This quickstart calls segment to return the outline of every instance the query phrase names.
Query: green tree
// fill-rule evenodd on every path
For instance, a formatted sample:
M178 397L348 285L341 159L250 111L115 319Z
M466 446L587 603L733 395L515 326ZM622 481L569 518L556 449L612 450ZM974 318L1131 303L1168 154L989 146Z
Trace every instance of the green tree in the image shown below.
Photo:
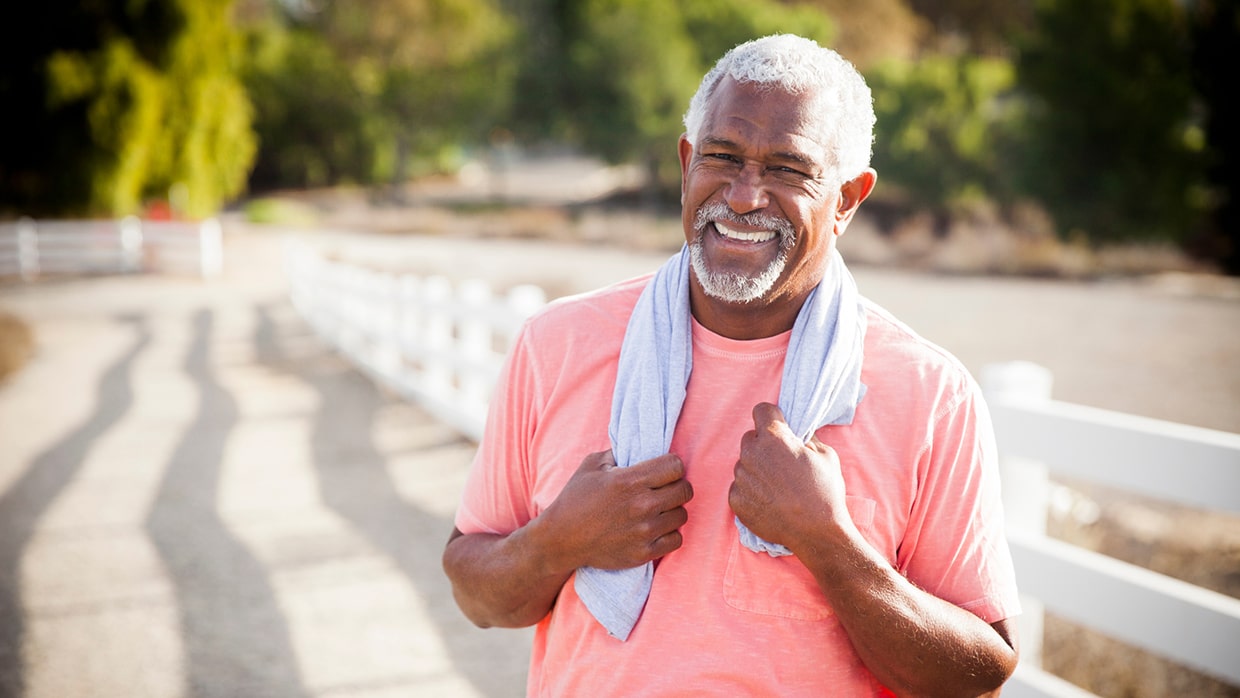
M514 69L507 58L514 36L512 22L493 0L358 0L322 4L309 13L296 3L265 4L253 2L248 6L249 62L246 79L257 108L256 126L262 143L251 184L259 188L308 185L402 183L419 169L441 169L445 156L482 141L506 110Z
M343 182L363 183L374 181L381 168L383 147L388 143L370 108L368 97L359 90L349 69L320 34L301 28L289 29L271 20L249 27L248 63L244 78L255 107L255 128L261 145L250 178L250 187L259 190L287 187L325 186Z
M489 0L361 0L331 4L314 22L347 65L389 140L392 157L384 175L399 183L409 175L415 161L435 162L446 150L482 141L508 106L514 69L507 58L514 36L513 23L497 4Z
M828 44L833 34L831 19L813 7L735 0L584 0L555 14L566 26L558 35L564 42L563 86L550 92L561 96L568 138L612 162L640 162L648 169L651 192L677 192L679 172L675 143L683 129L681 118L704 72L724 53L737 44L772 33L795 32Z
M909 206L935 213L939 233L944 232L953 210L974 200L1006 201L1011 196L1003 153L1013 131L1016 118L1009 95L1014 83L1014 69L1006 60L963 55L931 55L917 61L888 61L878 66L866 75L874 95L877 119L874 164L883 181L897 185Z
M695 48L687 37L677 4L660 0L588 0L582 4L581 25L569 47L568 62L574 100L569 106L575 136L586 148L613 162L636 161L645 164L653 182L670 179L675 161L675 141L681 131L680 118L700 75L700 63Z
M1192 28L1193 42L1192 62L1194 82L1205 106L1205 138L1209 153L1209 219L1200 236L1188 241L1191 251L1203 257L1216 260L1231 274L1240 276L1240 128L1240 103L1235 98L1234 68L1240 55L1240 0L1203 0L1194 4Z
M1183 240L1201 211L1197 193L1202 187L1201 138L1188 62L1188 39L1185 12L1175 0L1043 0L1037 5L1037 31L1024 43L1018 62L1018 82L1032 96L1025 187L1046 205L1064 234L1083 233L1096 242L1148 239Z
M189 216L208 215L241 190L253 153L250 104L236 76L239 56L237 37L230 22L231 0L152 0L124 3L75 3L61 0L44 3L23 3L4 11L23 32L19 40L5 43L0 59L6 69L0 81L0 103L4 103L12 137L0 139L0 208L37 215L118 215L136 212L147 199L167 197L173 186L185 194L177 199Z
M1037 0L1005 0L1001 2L990 0L907 0L910 8L933 25L934 32L927 35L928 43L938 44L940 49L962 43L966 51L988 55L1006 55L1009 51L1010 39L1014 33L1029 29L1033 21L1033 6Z

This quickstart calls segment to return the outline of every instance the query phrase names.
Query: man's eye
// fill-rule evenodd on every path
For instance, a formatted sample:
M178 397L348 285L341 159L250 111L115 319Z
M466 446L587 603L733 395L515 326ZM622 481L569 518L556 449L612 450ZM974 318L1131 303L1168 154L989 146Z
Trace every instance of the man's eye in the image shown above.
M708 153L704 156L708 158L722 160L728 162L736 162L737 158L733 155L728 153Z

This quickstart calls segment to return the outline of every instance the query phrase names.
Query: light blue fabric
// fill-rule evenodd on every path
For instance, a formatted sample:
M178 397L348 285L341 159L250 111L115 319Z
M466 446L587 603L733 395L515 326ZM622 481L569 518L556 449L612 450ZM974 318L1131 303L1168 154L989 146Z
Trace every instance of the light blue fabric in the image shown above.
M668 453L683 403L692 366L692 327L689 303L689 252L684 248L660 268L639 298L629 322L620 353L609 433L615 460L621 468ZM794 324L784 365L779 404L793 431L805 441L824 424L850 424L865 390L860 380L866 319L855 282L838 253L833 253L822 281L803 305ZM613 637L626 641L648 598L653 580L653 562L626 570L577 569L574 588L586 607ZM740 539L749 549L774 556L790 554L786 547L760 540L737 519Z

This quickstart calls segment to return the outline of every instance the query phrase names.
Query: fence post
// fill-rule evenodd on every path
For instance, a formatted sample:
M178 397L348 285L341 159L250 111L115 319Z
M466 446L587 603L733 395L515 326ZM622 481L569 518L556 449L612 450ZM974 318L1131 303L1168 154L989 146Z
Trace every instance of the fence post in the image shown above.
M1009 530L1023 534L1041 536L1046 534L1050 492L1049 474L1045 464L1031 459L1006 455L1000 449L999 460L1006 525ZM1031 362L1013 361L987 365L982 369L981 384L988 402L997 402L1001 400L1046 401L1051 398L1053 378L1049 370ZM1022 594L1023 611L1020 622L1021 663L1040 668L1042 659L1044 605L1038 600Z
M391 383L398 383L402 372L402 358L399 342L399 318L400 308L397 276L389 272L377 272L374 279L374 295L372 302L377 312L374 334L376 362L381 373Z
M452 400L453 380L451 357L454 325L451 282L445 277L433 276L424 280L423 289L422 336L424 381L425 390L438 398Z
M397 303L400 309L396 336L396 340L402 364L402 373L406 384L416 389L421 389L422 371L419 335L422 313L421 279L415 275L406 273L399 276L397 284Z
M507 304L509 309L514 315L513 321L503 326L505 346L510 347L524 320L530 317L547 303L545 291L541 287L531 284L523 284L511 288L507 295Z
M200 273L203 278L210 278L218 276L222 273L223 260L222 239L222 229L219 220L215 218L210 218L201 222L199 226L199 245Z
M488 358L492 352L492 335L490 309L492 302L492 291L485 281L474 279L462 282L459 288L460 310L457 339L460 356L464 359L459 382L461 402L464 409L484 415L491 387L486 368Z
M141 271L143 259L143 237L140 220L135 216L127 216L120 221L119 229L121 248L121 263L122 271L132 273Z
M34 220L27 218L21 218L17 224L18 256L18 264L21 278L25 281L31 281L40 274L40 266L37 229Z

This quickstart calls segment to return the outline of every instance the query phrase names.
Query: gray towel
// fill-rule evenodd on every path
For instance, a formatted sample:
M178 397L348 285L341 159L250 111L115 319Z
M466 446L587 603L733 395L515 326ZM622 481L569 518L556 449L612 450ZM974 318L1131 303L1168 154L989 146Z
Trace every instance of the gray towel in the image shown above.
M661 267L639 298L629 322L620 353L609 431L614 457L619 466L624 467L668 453L683 402L692 365L692 328L689 304L689 252L684 248ZM779 404L794 432L805 441L822 425L851 423L865 389L860 380L866 319L854 280L838 253L833 252L823 279L803 305L794 324L782 376ZM653 562L625 570L578 569L575 578L575 590L592 615L616 638L626 641L645 605L653 580ZM774 556L790 554L786 547L760 540L737 519L740 539L749 549Z

